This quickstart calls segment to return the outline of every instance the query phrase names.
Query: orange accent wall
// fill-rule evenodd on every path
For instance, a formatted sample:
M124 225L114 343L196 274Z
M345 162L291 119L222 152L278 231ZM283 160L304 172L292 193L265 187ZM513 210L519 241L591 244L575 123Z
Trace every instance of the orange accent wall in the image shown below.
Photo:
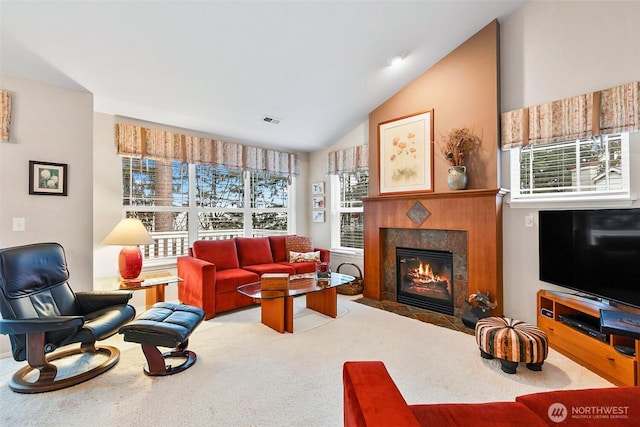
M364 200L365 230L364 237L365 297L379 300L384 297L381 269L383 268L381 235L383 230L389 228L419 229L464 230L468 231L468 282L470 291L490 291L490 297L499 303L493 314L501 316L503 308L502 269L502 193L499 189L499 77L499 23L494 20L423 74L369 114L369 157L370 197ZM378 125L387 121L433 109L434 132L433 193L422 191L401 194L379 195L379 160ZM451 128L470 127L481 140L479 152L465 162L469 179L467 190L450 191L447 184L447 171L450 165L444 160L436 141ZM407 217L407 213L415 203L421 203L431 214L423 223L417 225Z
M378 124L401 117L433 109L434 127L434 139L438 142L439 137L451 129L465 126L471 128L482 139L478 155L465 163L469 179L467 189L499 188L498 175L499 98L499 22L494 20L416 79L382 104L369 114L369 137L370 195L379 195L379 163ZM449 191L447 184L447 170L450 166L442 157L440 150L436 142L434 149L434 192Z

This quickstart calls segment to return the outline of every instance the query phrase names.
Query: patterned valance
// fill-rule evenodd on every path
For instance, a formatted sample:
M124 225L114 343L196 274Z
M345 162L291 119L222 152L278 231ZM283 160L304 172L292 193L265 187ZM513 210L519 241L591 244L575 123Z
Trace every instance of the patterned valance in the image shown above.
M624 132L640 131L640 82L636 82L601 91L600 97L600 132L606 134Z
M529 108L529 143L534 144L539 143L564 141L591 136L592 132L592 117L593 97L592 93L539 105Z
M239 144L205 138L188 136L185 138L186 156L186 162L193 164L205 164L215 166L220 166L236 170L244 170L243 153L243 146Z
M127 124L116 124L116 131L117 155L168 161L177 161L194 164L205 164L237 170L274 173L280 175L298 175L297 155L293 154L218 140L211 139L146 128Z
M502 148L507 149L518 146L575 139L613 133L640 131L640 82L634 82L605 90L599 91L536 106L507 112L501 115L501 123L502 127L501 140Z
M11 116L11 95L9 91L5 90L0 90L0 141L9 141L10 130Z
M255 147L247 146L244 149L244 156L245 162L244 166L245 170L258 171L266 171L279 174L289 174L289 171L295 170L295 156L287 153Z
M528 108L523 109L515 110L508 112L502 114L501 138L502 148L507 149L518 146L526 145L528 142L528 122Z
M368 145L360 145L362 146L350 147L345 149L334 151L328 153L328 175L338 175L344 173L349 173L361 170L368 170Z
M146 153L145 157L156 160L173 161L179 161L183 162L185 157L184 149L185 145L183 141L185 136L166 131L142 128L141 136L146 142Z

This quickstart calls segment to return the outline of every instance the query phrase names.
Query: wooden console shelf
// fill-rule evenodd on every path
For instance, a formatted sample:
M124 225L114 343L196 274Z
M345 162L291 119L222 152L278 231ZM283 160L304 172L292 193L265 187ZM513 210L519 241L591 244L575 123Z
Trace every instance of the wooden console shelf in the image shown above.
M636 386L640 385L640 374L638 370L640 363L640 341L625 337L611 334L601 337L596 337L562 322L560 317L580 318L585 321L598 325L600 321L600 309L611 310L621 310L615 307L595 301L566 293L554 292L546 290L540 290L537 295L537 325L546 332L551 347L566 356L615 384L622 385ZM624 355L613 346L623 346L635 349L635 356Z

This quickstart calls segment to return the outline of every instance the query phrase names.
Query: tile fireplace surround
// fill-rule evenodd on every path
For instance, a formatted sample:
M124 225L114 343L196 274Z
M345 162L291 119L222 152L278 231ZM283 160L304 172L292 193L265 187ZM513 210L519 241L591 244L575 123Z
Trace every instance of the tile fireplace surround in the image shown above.
M383 261L382 282L383 287L382 298L386 300L397 301L396 247L401 247L415 249L438 250L453 252L453 279L454 315L460 317L465 304L464 300L468 296L467 241L467 235L465 231L422 229L416 230L393 228L389 228L382 231L381 243L383 247L382 254Z
M502 222L502 199L505 192L499 189L484 189L434 193L390 195L371 197L364 199L365 230L364 237L364 275L365 283L363 296L377 301L384 300L396 301L395 263L388 254L395 251L396 246L410 246L428 249L451 250L454 254L454 272L457 282L454 293L454 313L458 318L463 311L466 295L477 291L490 292L491 299L497 301L499 306L491 313L500 317L503 313ZM434 230L446 231L434 233ZM466 249L466 255L460 252ZM466 242L459 241L466 237Z

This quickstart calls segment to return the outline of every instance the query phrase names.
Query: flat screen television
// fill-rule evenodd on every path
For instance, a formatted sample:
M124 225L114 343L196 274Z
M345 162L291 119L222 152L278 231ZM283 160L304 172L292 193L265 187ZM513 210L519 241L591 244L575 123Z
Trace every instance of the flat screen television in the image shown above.
M598 299L613 301L640 308L640 209L605 209L601 210L556 210L539 212L539 280L568 288Z

